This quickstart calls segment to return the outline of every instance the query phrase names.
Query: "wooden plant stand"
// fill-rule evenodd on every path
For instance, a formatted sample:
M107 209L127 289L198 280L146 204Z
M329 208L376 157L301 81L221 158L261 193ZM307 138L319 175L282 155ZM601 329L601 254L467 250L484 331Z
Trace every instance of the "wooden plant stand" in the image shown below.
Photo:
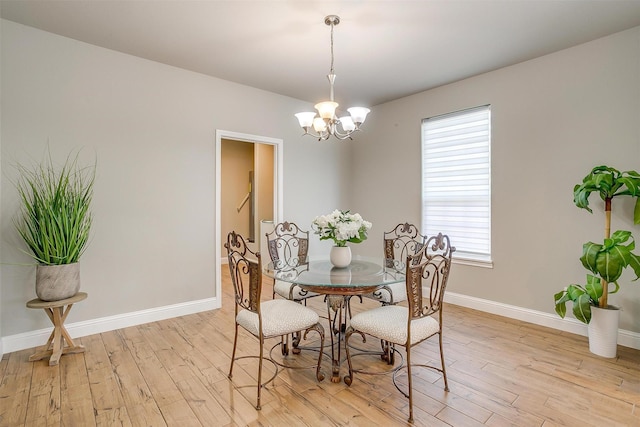
M49 357L49 366L57 365L62 354L70 354L81 353L85 351L84 346L75 344L64 326L64 323L74 303L79 302L87 298L87 293L80 292L69 298L57 301L44 301L36 298L27 302L26 307L36 309L43 309L55 327L42 350L35 353L29 357L29 361L37 361ZM67 344L65 347L65 340Z

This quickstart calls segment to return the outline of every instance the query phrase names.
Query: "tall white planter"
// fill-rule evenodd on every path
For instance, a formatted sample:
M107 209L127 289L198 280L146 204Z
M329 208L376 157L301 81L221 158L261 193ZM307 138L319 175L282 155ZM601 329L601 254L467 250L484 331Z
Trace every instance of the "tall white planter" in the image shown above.
M617 341L620 310L616 307L610 305L607 309L592 306L591 309L592 316L589 325L588 323L589 350L596 355L608 358L614 358L617 354Z

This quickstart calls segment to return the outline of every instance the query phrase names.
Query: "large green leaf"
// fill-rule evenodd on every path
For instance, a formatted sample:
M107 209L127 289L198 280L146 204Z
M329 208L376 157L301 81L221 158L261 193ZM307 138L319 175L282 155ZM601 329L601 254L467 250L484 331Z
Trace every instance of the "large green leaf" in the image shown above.
M566 314L566 304L569 300L568 293L564 290L559 292L554 295L555 306L555 310L558 315L562 318L564 318Z
M585 294L585 290L581 287L577 285L571 285L567 287L566 291L569 297L572 301L575 301L580 295Z
M597 268L597 272L606 282L615 282L621 275L626 265L625 259L621 247L617 246L607 251L601 251L598 255L596 260Z
M600 278L589 274L587 274L587 283L585 289L592 301L597 302L602 295L603 291L602 282Z
M579 296L573 303L573 313L576 318L584 323L588 324L591 318L591 305L589 297L586 293Z

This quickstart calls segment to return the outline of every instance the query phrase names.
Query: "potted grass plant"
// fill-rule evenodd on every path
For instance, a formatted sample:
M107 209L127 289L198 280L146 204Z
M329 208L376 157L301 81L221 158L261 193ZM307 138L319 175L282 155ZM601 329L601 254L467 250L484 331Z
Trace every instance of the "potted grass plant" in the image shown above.
M80 287L80 274L79 261L87 246L92 222L91 205L95 176L95 164L83 167L79 162L78 153L69 155L63 165L56 167L49 153L43 161L30 167L17 165L18 175L16 187L21 203L19 214L14 219L15 228L28 247L28 251L24 251L37 262L36 273L36 294L41 300L54 301L69 298L77 293Z
M585 285L573 284L554 295L555 310L563 319L566 314L566 303L571 301L573 314L579 320L589 325L589 345L592 353L605 357L615 357L617 350L617 341L619 314L619 308L608 304L608 294L617 292L620 288L618 280L626 268L631 267L635 274L637 280L640 276L640 255L634 254L635 242L631 231L619 230L611 234L611 221L612 199L621 196L630 196L636 198L634 210L634 224L640 224L640 174L635 171L621 171L607 166L597 166L584 178L582 183L574 186L574 203L579 207L592 213L589 203L589 196L596 191L604 202L605 226L603 243L586 242L583 246L583 253L580 259L583 266L589 271Z

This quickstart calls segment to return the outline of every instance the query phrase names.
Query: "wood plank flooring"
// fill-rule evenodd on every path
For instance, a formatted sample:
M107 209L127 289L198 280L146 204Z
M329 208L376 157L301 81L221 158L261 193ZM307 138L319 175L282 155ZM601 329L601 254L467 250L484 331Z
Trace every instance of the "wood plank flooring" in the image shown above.
M323 369L327 377L322 383L316 382L313 369L283 370L263 391L262 411L255 411L257 363L250 358L237 361L232 382L227 377L233 341L233 300L227 270L223 276L224 305L221 309L75 339L87 348L85 354L63 355L58 366L48 367L47 361L29 362L28 358L36 348L5 354L0 363L0 426L268 426L407 426L408 402L394 387L389 375L356 375L351 387L330 382L330 358L324 358ZM445 312L444 342L450 392L444 392L441 376L426 370L416 370L414 384L415 426L640 426L640 351L620 347L617 359L605 359L589 354L587 338L447 304ZM413 361L438 361L437 339L414 348ZM239 340L239 355L257 354L257 340L242 331ZM312 365L317 353L304 349L301 355L288 358L297 363ZM377 356L363 356L356 359L359 367L384 365ZM326 316L326 307L320 298L314 298L308 305ZM375 307L374 301L353 302L354 311ZM274 369L265 363L266 378ZM376 346L372 339L360 346ZM263 293L270 298L272 292L267 287ZM313 345L312 333L305 345ZM271 340L266 347L271 348L277 341Z

